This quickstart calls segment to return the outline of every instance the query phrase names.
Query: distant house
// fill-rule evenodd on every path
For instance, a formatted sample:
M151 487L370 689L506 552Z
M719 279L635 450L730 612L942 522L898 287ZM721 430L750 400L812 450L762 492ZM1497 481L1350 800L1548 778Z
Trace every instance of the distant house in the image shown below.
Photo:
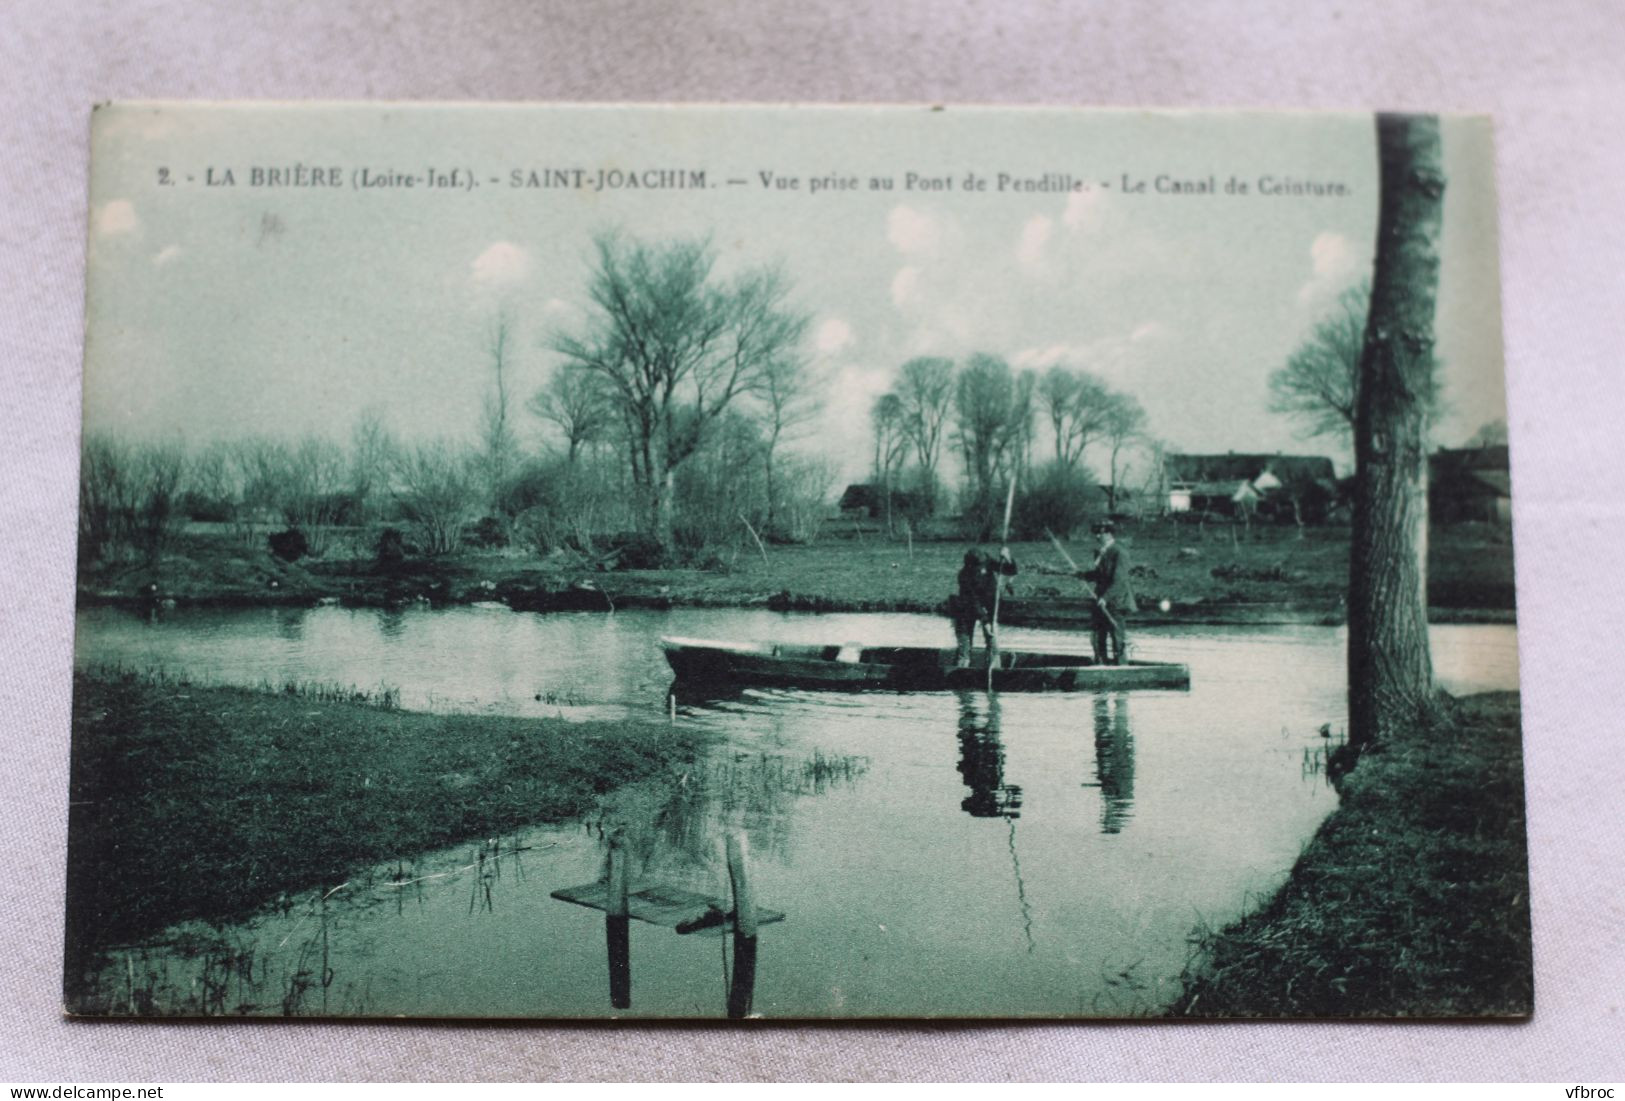
M1429 507L1432 520L1443 523L1473 521L1507 524L1511 522L1511 491L1508 447L1502 445L1463 449L1441 449L1429 457Z
M1172 513L1191 512L1223 516L1254 515L1284 520L1323 523L1337 501L1337 483L1331 459L1321 456L1290 456L1274 454L1242 454L1233 452L1220 455L1169 454L1164 459L1165 508Z
M842 516L848 519L864 519L883 520L887 518L887 491L882 485L870 483L854 483L847 486L837 506ZM915 501L915 495L905 490L891 489L890 494L890 504L893 515L908 515Z

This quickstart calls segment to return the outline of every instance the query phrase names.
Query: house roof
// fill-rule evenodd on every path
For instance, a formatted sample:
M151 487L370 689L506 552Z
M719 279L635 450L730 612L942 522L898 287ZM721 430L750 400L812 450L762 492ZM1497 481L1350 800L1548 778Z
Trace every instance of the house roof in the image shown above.
M1232 499L1248 495L1256 496L1248 481L1238 479L1222 481L1211 481L1188 483L1183 483L1184 489L1194 498L1222 497Z
M1429 480L1435 488L1443 488L1447 493L1460 496L1482 496L1488 494L1505 497L1511 497L1508 448L1503 445L1482 448L1442 449L1429 457Z
M1508 446L1503 445L1457 449L1440 449L1430 456L1430 464L1436 473L1446 469L1454 471L1508 471L1510 467Z
M1169 481L1204 483L1254 481L1268 471L1284 484L1316 481L1335 482L1335 473L1331 458L1320 456L1294 456L1274 454L1232 453L1217 455L1172 454L1165 456L1165 472Z
M867 508L884 501L884 495L880 486L867 483L848 484L837 506L842 509Z

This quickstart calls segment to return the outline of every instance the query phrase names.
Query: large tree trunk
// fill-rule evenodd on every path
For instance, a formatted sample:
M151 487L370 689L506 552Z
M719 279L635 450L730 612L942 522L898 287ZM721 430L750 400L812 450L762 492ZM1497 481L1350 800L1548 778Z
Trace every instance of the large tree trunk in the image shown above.
M1356 464L1349 600L1349 741L1356 752L1384 740L1390 730L1417 720L1431 695L1432 671L1427 631L1426 584L1427 499L1426 408L1433 362L1433 334L1444 182L1438 119L1433 116L1381 115L1377 120L1381 183L1378 235L1371 303L1365 332L1355 430Z

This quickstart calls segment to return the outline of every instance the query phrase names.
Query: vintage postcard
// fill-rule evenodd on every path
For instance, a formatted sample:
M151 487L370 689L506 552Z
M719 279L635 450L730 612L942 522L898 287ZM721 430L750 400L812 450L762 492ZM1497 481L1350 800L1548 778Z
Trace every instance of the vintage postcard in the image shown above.
M612 1018L1438 1017L1527 1015L1533 1001L1491 126L1477 117L1034 109L129 103L93 112L65 980L70 1015Z

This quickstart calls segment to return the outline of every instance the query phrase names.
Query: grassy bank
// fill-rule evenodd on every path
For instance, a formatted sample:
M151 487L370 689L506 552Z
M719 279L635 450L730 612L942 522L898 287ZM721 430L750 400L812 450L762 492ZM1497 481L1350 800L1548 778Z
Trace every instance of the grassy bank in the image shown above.
M1171 1015L1297 1017L1524 1015L1532 1010L1532 975L1519 705L1515 693L1452 700L1437 721L1362 759L1341 781L1341 803L1303 852L1284 887L1263 908L1220 931L1198 931L1198 956L1186 973L1186 989Z
M98 677L79 674L74 681L68 893L69 972L102 947L138 938L185 919L225 920L246 915L283 893L336 884L354 867L588 811L600 793L691 759L702 735L682 728L631 722L582 723L487 716L441 716L397 711L370 704L230 688L185 686L138 676Z
M224 535L185 535L156 564L106 563L87 568L80 577L80 601L134 604L168 600L183 604L311 604L324 600L364 606L502 600L519 609L544 611L677 606L755 606L824 611L933 611L950 591L965 545L958 542L914 542L850 532L818 543L767 547L764 555L751 544L719 558L712 569L601 570L570 553L541 558L517 551L459 553L381 569L369 559L329 557L288 564ZM1297 529L1258 525L1248 529L1157 521L1126 525L1121 537L1135 567L1135 590L1149 604L1167 600L1176 608L1253 603L1335 610L1347 590L1348 529L1332 527ZM1436 530L1430 540L1430 603L1437 609L1511 612L1514 566L1509 532L1484 526L1466 525ZM1076 596L1082 591L1071 578L1044 574L1064 569L1064 559L1048 542L1016 544L1013 551L1022 567L1018 596L1048 590ZM1074 559L1087 561L1092 541L1079 537L1069 547Z

